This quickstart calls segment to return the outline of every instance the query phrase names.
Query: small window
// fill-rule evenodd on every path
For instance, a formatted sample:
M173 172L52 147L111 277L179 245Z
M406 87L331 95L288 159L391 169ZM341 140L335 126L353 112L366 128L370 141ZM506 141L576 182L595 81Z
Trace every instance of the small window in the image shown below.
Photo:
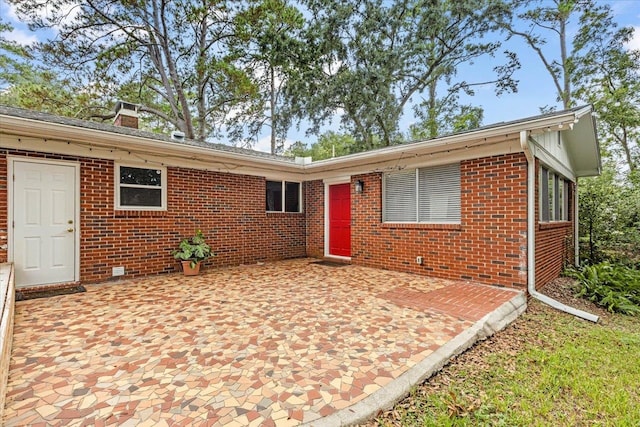
M569 202L570 198L569 191L569 181L565 179L556 173L544 167L541 169L540 190L540 221L544 222L559 221L569 221Z
M297 182L275 181L266 181L266 210L272 212L289 212L296 213L301 212L301 184Z
M166 210L166 168L149 168L125 165L116 165L116 208L126 210Z
M385 222L434 223L460 223L461 219L460 163L451 164L417 169L386 174L384 178L384 199L383 217Z

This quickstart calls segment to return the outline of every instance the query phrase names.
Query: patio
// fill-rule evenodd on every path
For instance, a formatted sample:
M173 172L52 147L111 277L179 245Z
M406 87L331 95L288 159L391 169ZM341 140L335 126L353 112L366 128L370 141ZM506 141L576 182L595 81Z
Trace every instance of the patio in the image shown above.
M510 290L349 265L338 267L319 265L312 259L299 259L267 264L214 269L194 279L171 274L123 282L87 286L87 293L16 302L13 348L3 425L232 425L339 425L375 414L375 410L400 398L410 386L439 368L448 358L516 318L526 308L524 294Z

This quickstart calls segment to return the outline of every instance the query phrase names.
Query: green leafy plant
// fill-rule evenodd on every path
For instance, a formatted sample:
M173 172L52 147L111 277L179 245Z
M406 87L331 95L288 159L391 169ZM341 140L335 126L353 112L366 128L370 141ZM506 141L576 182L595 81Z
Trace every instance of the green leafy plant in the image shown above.
M182 240L177 250L173 251L174 258L181 261L191 261L190 265L193 269L196 265L196 264L209 258L214 256L209 245L205 241L204 235L201 230L197 230L195 235L190 238L186 238Z
M579 287L578 296L582 296L612 312L617 312L630 315L640 315L640 271L634 268L602 262L597 264L584 266L577 269L568 269L565 274L579 280Z

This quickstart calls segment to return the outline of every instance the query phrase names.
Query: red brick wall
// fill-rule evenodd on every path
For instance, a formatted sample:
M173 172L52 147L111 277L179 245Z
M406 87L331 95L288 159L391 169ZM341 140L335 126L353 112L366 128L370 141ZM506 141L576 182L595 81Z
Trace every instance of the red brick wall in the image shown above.
M322 258L324 255L324 183L320 180L305 182L306 193L305 206L307 222L306 225L306 248L307 256Z
M217 256L206 264L220 266L305 256L305 215L292 213L265 213L265 178L169 167L167 171L168 179L168 208L166 212L114 211L114 162L108 160L54 156L3 150L0 154L0 197L6 193L6 154L45 157L80 162L81 220L81 242L80 279L84 282L102 281L111 277L111 267L124 266L128 277L176 271L177 265L171 254L182 238L193 235L196 229L201 229ZM7 208L0 209L0 227L7 223ZM0 228L0 238L6 235L6 228ZM6 261L6 250L0 256Z
M352 194L352 263L379 268L392 269L446 278L472 280L496 285L521 288L526 286L526 227L527 223L526 200L527 188L526 184L527 164L522 153L465 161L461 162L461 225L395 225L382 223L382 174L376 173L352 177L353 182L359 179L365 181L365 191L362 195ZM424 256L424 265L416 265L415 256Z
M264 178L168 167L168 210L164 212L114 211L113 161L3 150L0 152L0 243L7 243L7 209L6 154L29 155L81 162L81 281L90 282L110 279L112 266L124 266L129 277L175 271L177 265L170 254L182 237L192 235L197 228L202 229L217 255L208 265L229 265L304 256L322 257L324 253L324 184L319 180L304 184L305 214L266 213L264 209ZM523 154L518 153L461 162L461 207L462 221L460 225L395 225L382 223L382 174L375 173L351 177L353 182L359 179L365 182L364 194L352 194L352 263L361 265L412 272L446 278L473 280L496 285L526 287L526 162ZM542 286L559 274L567 257L571 260L572 250L573 222L537 225L536 244L536 265L537 285ZM415 256L423 256L425 261L421 267L415 263ZM7 259L7 250L0 250L0 262ZM572 203L569 218L574 219Z
M539 212L540 202L539 198L540 178L540 163L536 162L536 253L536 287L541 288L552 280L559 277L565 266L574 263L574 228L575 186L572 182L570 186L569 211L569 221L559 222L543 223L539 222Z

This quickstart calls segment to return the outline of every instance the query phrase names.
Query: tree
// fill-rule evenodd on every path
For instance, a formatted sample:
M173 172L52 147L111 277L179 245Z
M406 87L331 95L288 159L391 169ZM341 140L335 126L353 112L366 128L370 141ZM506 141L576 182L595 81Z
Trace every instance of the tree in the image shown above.
M234 19L238 12L239 5L217 0L177 0L169 2L161 0L150 0L142 2L114 2L107 0L94 0L78 3L74 0L63 0L53 3L36 0L12 1L17 7L18 14L34 28L56 28L59 36L38 46L45 62L57 65L61 71L71 74L85 83L92 82L100 84L105 98L117 91L113 89L125 86L138 88L138 96L132 91L128 92L135 98L126 100L134 103L144 98L139 110L158 117L185 133L187 137L203 140L219 131L225 118L237 105L250 100L255 96L255 88L246 74L234 65L234 58L229 56L228 44L234 36Z
M577 14L586 12L596 7L592 0L554 0L550 2L545 0L514 0L511 4L513 9L517 10L516 15L517 20L511 22L505 27L510 35L522 38L540 59L553 82L559 100L565 109L570 108L574 101L572 93L571 78L573 67L574 58L570 50L571 46L567 30L569 22ZM545 46L551 41L558 42L559 52L545 52Z
M287 111L284 96L284 89L291 75L297 72L302 53L305 48L299 36L305 21L301 12L288 4L286 0L262 0L252 5L238 16L238 37L243 43L233 47L240 62L256 85L257 93L255 100L241 113L236 115L232 121L235 128L234 137L238 139L243 137L249 139L257 138L266 126L270 129L271 154L274 154L282 150L288 129L291 125L291 117Z
M0 89L6 90L11 85L22 79L25 73L32 73L28 61L31 57L29 49L3 37L1 33L8 33L14 30L12 25L5 22L0 17Z
M601 176L583 179L579 188L579 222L581 250L582 258L593 264L605 260L635 264L640 263L640 185L632 180L621 180L617 178L616 166L614 162L610 161L605 163Z
M97 99L96 93L89 88L78 88L70 81L60 77L52 70L44 68L33 62L34 58L32 50L29 46L24 46L0 36L0 103L17 107L42 111L65 116L82 117L92 114L92 107ZM0 33L13 31L13 26L0 20Z
M576 61L575 73L571 78L576 87L575 95L579 99L593 105L598 117L602 144L615 158L620 159L626 164L631 172L639 169L640 165L640 51L626 48L625 44L633 38L634 28L624 28L618 29L608 10L596 9L586 14L581 21L585 21L575 39L575 49L586 51Z
M523 38L540 59L552 79L559 100L565 109L575 105L577 101L593 104L595 112L600 117L599 130L609 154L619 155L631 170L637 169L640 156L640 148L636 142L640 133L640 52L626 49L625 44L633 37L633 28L617 28L609 5L599 5L590 0L556 0L552 2L538 1L533 8L530 1L516 0L511 4L520 11L516 13L517 19L507 28L511 35ZM577 20L577 31L568 32L568 26L572 20ZM544 48L554 40L558 45L557 51ZM527 26L522 29L523 21Z
M294 87L297 94L305 94L297 98L299 111L313 121L314 130L336 114L341 114L342 129L355 135L359 150L372 149L378 144L386 146L402 141L398 123L407 105L433 82L443 77L452 78L460 65L470 63L483 55L494 55L500 47L500 42L483 42L482 38L500 28L500 22L508 16L508 10L501 1L404 0L391 3L380 0L305 0L305 4L314 18L308 29L311 50L317 54L316 66L303 74L303 79ZM510 55L508 65L497 69L499 76L492 83L497 85L499 91L516 89L511 75L517 64ZM471 83L461 82L455 86L460 90L471 87Z
M351 135L345 134L340 134L330 131L320 136L317 142L308 147L307 144L298 141L290 146L285 155L292 157L296 156L305 157L311 157L314 161L327 159L341 156L352 153L356 148L356 141Z
M433 81L429 87L429 97L416 107L416 116L422 120L410 126L409 133L410 140L420 140L434 138L440 135L474 129L480 127L483 119L484 112L482 108L470 105L461 105L458 101L458 93L449 91L446 97L442 98L438 98L436 88L437 81Z
M588 249L582 253L591 262L597 262L605 258L621 261L629 254L640 254L640 238L638 201L640 188L633 180L637 175L639 149L637 141L640 123L640 81L638 52L627 50L624 45L632 36L633 28L618 29L613 19L610 5L598 4L591 0L560 0L535 2L516 0L511 4L517 9L516 18L508 29L511 35L523 38L544 65L554 84L558 98L565 109L573 106L579 101L592 103L598 119L598 133L603 144L602 154L605 159L605 167L601 176L580 181L579 192L580 205L579 209L581 241ZM621 163L628 165L629 174L619 173ZM569 24L577 19L577 29L569 31ZM557 42L558 50L546 48L553 41Z

